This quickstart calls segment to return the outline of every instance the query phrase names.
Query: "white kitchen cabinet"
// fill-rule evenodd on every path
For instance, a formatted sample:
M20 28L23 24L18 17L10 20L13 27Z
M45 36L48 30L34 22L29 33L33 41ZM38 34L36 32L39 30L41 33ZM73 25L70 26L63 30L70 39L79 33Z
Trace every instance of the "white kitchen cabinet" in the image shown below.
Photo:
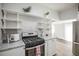
M54 56L52 55L56 54L56 50L55 52L56 48L55 43L55 39L48 39L50 40L46 40L45 43L45 55L48 56Z
M53 56L55 53L55 49L56 51L55 46L55 40L53 39L49 40L48 41L48 56Z
M25 56L25 51L24 47L25 46L21 47L9 50L1 52L0 51L0 56Z

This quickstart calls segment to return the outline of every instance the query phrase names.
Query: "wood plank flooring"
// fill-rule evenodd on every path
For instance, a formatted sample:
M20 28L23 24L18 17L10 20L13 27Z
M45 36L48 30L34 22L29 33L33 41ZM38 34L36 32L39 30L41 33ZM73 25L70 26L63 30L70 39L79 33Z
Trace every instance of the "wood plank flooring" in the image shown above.
M72 43L68 43L61 40L56 40L56 50L57 56L73 56L72 51Z

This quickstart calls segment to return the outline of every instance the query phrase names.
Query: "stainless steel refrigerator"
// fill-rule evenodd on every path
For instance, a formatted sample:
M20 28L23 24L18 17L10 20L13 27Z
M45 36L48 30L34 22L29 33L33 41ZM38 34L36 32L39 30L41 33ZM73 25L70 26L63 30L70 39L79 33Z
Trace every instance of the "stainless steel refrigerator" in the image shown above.
M73 42L72 49L73 55L79 56L79 21L75 21L74 23L73 21Z

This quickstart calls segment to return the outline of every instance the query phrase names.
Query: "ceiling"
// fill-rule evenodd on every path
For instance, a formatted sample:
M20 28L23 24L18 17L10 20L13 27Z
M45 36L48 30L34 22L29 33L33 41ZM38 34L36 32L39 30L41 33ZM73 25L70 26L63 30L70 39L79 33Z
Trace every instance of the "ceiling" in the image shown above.
M71 9L75 7L76 4L77 6L77 3L30 3L24 4L23 2L23 5L27 5L31 4L29 5L39 6L46 7L44 8L49 8L51 10L57 11L61 11ZM7 4L7 3L6 2L6 4ZM22 4L21 3L21 5L22 5Z
M74 8L74 6L77 4L73 3L41 3L40 5L44 6L56 11L61 11L69 9Z

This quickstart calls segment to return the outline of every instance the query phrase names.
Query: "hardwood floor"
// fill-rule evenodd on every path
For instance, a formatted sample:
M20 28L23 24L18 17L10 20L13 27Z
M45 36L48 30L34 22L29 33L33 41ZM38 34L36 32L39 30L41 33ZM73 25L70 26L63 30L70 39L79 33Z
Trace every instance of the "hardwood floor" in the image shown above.
M72 51L72 43L68 43L61 40L56 40L56 50L57 56L73 56Z

